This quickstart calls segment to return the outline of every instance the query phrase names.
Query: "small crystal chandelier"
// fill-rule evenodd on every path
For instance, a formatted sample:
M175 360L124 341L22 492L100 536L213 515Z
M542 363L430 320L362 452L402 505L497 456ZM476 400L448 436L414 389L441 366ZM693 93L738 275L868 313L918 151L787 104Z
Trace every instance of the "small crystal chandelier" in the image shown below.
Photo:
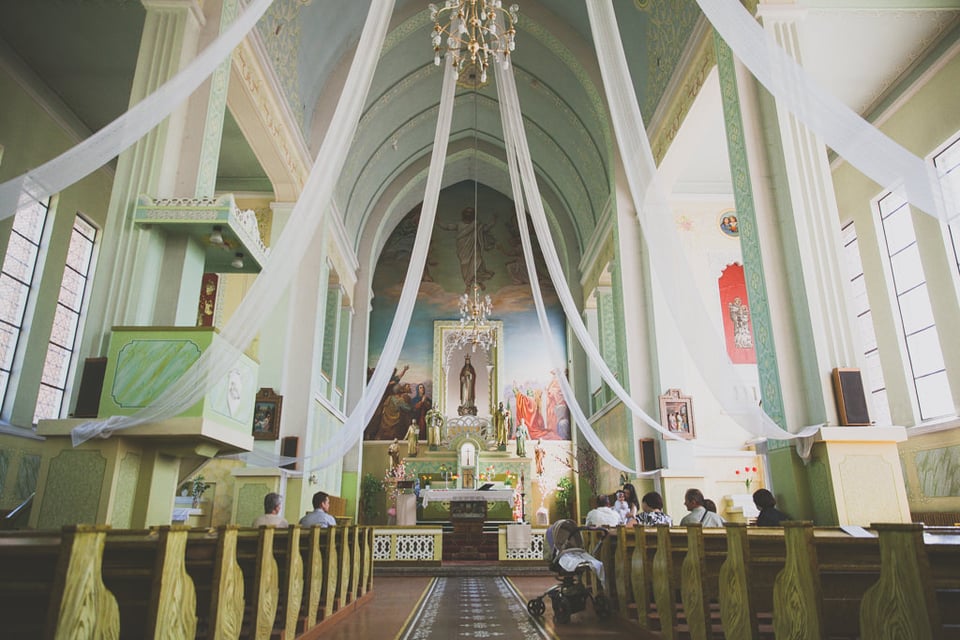
M515 49L515 28L519 7L515 3L508 10L502 8L502 0L447 0L441 8L434 4L428 5L434 25L431 40L434 51L434 64L439 66L444 49L452 55L452 63L459 75L468 60L480 68L480 82L485 84L490 55L506 69L509 65L510 52Z
M496 334L489 322L489 317L492 313L492 302L489 295L481 296L479 287L475 282L472 289L472 295L465 292L459 297L459 309L460 317L458 330L454 331L452 336L453 346L459 348L470 347L473 352L479 347L487 352L496 343Z
M473 93L474 119L474 147L473 170L474 174L473 223L473 281L465 284L473 286L459 297L459 328L451 332L450 347L460 349L469 347L473 352L479 347L487 352L496 342L496 331L490 323L489 318L493 311L491 297L487 294L481 296L481 283L478 279L478 256L481 250L478 225L479 215L478 188L478 133L477 93L475 89Z

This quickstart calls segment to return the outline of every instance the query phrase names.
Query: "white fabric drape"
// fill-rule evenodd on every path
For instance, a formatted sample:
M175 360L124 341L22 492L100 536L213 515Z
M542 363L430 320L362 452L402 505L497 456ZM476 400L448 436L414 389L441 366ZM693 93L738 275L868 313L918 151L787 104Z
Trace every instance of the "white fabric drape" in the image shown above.
M433 148L417 233L403 287L392 324L374 372L365 389L362 397L342 428L311 457L310 470L318 470L342 458L362 437L365 427L373 415L394 370L407 333L423 274L434 224L449 140L456 86L456 77L452 64L444 64L443 85Z
M632 412L652 428L671 439L682 439L663 427L640 407L623 387L609 368L595 345L578 311L566 281L558 255L549 230L549 226L537 186L536 178L525 137L521 112L512 73L506 74L498 71L498 86L501 92L501 103L507 105L503 111L504 127L520 134L514 134L514 140L524 192L538 241L552 282L556 290L568 322L590 361L599 371L603 379Z
M910 202L923 211L946 222L960 215L959 207L944 207L942 192L933 165L914 155L863 119L838 99L818 85L792 57L763 29L738 0L696 0L699 6L712 25L739 58L770 93L829 146L867 176L883 186L892 189L902 185Z
M84 423L71 431L74 447L95 436L105 437L117 430L175 416L198 402L213 385L224 377L259 330L266 316L277 304L307 251L313 247L311 241L327 215L334 188L346 159L376 67L395 0L373 0L348 77L327 133L302 193L294 207L289 220L259 275L220 335L189 370L165 390L147 407L130 416L114 416L104 421Z
M613 455L592 428L565 376L564 358L558 351L545 309L527 224L524 203L525 199L518 166L517 139L523 136L525 146L525 136L523 130L516 131L514 119L509 115L512 110L519 112L512 66L505 70L495 66L498 94L511 184L524 258L538 319L553 371L561 387L561 392L577 426L593 449L604 460L616 469L636 474L638 470L628 467ZM531 198L539 198L538 192Z
M786 432L755 405L737 401L736 384L740 378L723 348L724 341L709 320L710 316L696 292L695 281L676 233L672 213L659 178L629 74L611 0L587 0L587 7L614 129L634 204L650 256L650 264L663 291L670 291L674 304L667 305L686 342L686 347L716 399L730 416L744 429L755 436L777 439L803 438L803 454L811 444L810 438L822 425L810 426L794 434Z
M270 6L274 0L253 0L247 9L202 52L172 78L115 120L87 139L43 165L0 185L0 220L13 215L17 210L33 201L41 201L82 179L120 154L157 125L195 91L246 36Z

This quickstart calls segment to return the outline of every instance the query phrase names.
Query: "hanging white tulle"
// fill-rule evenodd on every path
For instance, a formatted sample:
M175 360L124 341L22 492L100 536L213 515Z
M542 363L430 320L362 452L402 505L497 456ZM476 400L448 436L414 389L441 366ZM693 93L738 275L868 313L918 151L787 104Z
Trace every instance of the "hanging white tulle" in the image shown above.
M270 6L274 0L253 0L248 8L201 53L173 77L118 118L87 139L43 165L0 185L0 220L13 215L16 211L34 201L41 201L75 183L109 162L155 127L195 91L246 36Z
M775 439L803 439L802 455L808 453L812 437L821 425L807 427L796 433L785 432L756 405L736 401L735 388L740 377L723 348L724 342L712 323L694 284L694 280L673 223L673 216L659 178L629 74L611 0L588 0L587 6L605 90L617 141L634 204L650 256L650 264L663 291L672 291L672 304L667 305L685 341L686 347L716 399L737 424L754 436ZM681 292L694 293L685 296Z
M519 170L516 138L523 135L523 131L517 132L507 117L510 102L505 96L504 85L513 81L512 67L502 71L499 66L495 66L499 100L510 179L527 274L541 331L554 375L559 382L566 405L573 415L574 421L588 442L601 458L616 469L636 474L637 470L626 466L612 454L592 428L565 376L564 358L557 349L552 330L547 317L540 287L525 214L524 197Z
M434 224L449 140L456 86L456 75L452 64L445 64L442 91L434 142L417 233L403 287L393 321L373 375L364 390L363 396L341 429L317 451L311 455L310 470L318 470L341 459L362 437L365 427L373 416L396 365L407 333L419 290L428 253Z
M924 212L947 222L960 215L960 207L944 207L943 194L933 166L911 153L862 118L834 96L818 85L805 71L746 10L738 0L697 0L702 11L726 43L767 90L826 144L871 179L892 190L902 185L910 202ZM603 0L588 0L589 7Z
M178 415L199 401L213 385L224 377L260 329L268 312L276 306L308 250L314 247L311 241L326 218L334 189L349 151L378 60L395 0L373 0L344 89L311 173L286 225L262 270L219 336L190 369L166 389L150 405L130 416L115 416L102 421L84 423L71 431L74 447L92 437L106 437L112 432L148 422L154 422Z

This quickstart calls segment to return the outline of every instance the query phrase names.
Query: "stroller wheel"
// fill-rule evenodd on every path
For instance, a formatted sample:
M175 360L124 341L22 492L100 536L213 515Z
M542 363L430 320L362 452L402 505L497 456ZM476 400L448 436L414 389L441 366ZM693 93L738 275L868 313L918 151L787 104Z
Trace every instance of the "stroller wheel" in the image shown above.
M605 618L610 612L610 604L607 598L602 594L598 594L593 601L593 605L595 613L598 618Z
M570 622L571 617L571 613L567 607L563 604L559 604L559 606L554 605L554 618L556 623L561 624L566 624Z
M545 604L542 598L536 598L528 601L527 606L529 614L535 617L539 617L543 616L545 609Z

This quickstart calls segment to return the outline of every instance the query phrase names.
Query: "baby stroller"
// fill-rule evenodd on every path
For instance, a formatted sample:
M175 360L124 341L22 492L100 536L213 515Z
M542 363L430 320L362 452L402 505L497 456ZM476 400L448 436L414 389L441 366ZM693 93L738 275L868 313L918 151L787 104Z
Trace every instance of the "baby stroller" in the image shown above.
M542 616L545 611L544 597L550 597L555 621L561 625L569 622L572 614L585 609L587 600L591 600L596 615L602 618L610 611L609 603L602 591L604 579L603 563L583 549L583 539L580 532L587 527L581 528L572 520L565 519L556 522L548 528L545 535L550 557L549 567L557 576L559 582L540 596L529 600L527 604L528 613L536 617ZM583 573L592 570L597 575L600 590L596 596L592 596L583 582ZM593 552L597 552L608 531L600 527L602 533L599 541Z

